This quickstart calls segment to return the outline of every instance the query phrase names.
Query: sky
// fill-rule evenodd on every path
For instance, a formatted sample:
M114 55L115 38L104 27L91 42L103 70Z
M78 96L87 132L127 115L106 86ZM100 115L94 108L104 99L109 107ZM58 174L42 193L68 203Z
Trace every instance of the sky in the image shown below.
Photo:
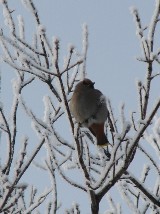
M139 9L140 16L145 27L148 23L150 21L154 6L154 0L125 0L121 1L113 0L112 1L106 0L97 1L99 0L62 0L35 0L34 2L38 9L42 24L46 27L48 37L52 40L53 36L60 38L60 43L61 59L67 52L68 44L73 44L80 52L82 48L82 27L85 22L88 26L89 32L89 46L87 58L87 77L95 81L95 87L101 90L105 95L105 96L110 98L116 113L119 114L119 106L123 103L125 103L126 109L126 115L129 117L131 111L137 111L137 98L136 81L145 77L146 68L145 64L136 60L136 57L141 56L141 49L136 34L136 30L134 21L130 11L130 6L134 6ZM37 114L42 115L43 110L42 103L42 95L49 93L46 88L41 88L38 82L31 88L24 92L25 98L27 102ZM29 12L23 8L20 0L11 0L13 1L8 1L11 8L15 10L14 15L15 19L18 14L25 16L26 38L30 42L34 28L34 22ZM11 103L11 86L8 80L13 78L14 74L8 66L7 67L1 66L2 74L2 92L1 96L5 103L8 110ZM160 87L156 80L152 92L151 104L154 102L157 92ZM36 139L32 132L33 141ZM21 124L24 125L24 131L26 128L26 124ZM30 122L26 120L28 127ZM8 73L2 72L7 69ZM69 205L68 199L64 198ZM39 154L43 156L43 152ZM36 174L34 179L37 179ZM43 182L44 177L40 182ZM35 102L33 104L33 98Z
M135 31L135 23L133 22L133 18L130 12L130 7L135 6L138 8L141 15L144 26L150 21L151 16L154 5L153 1L148 0L146 5L146 0L128 1L127 0L121 1L108 1L104 0L100 1L95 0L91 1L76 1L72 0L62 1L41 1L41 3L37 0L35 2L38 8L42 23L46 28L51 39L54 36L59 37L61 42L62 60L67 50L68 44L73 44L80 52L82 47L82 26L85 22L88 26L89 32L89 46L87 62L87 76L96 82L95 86L100 89L106 96L110 98L115 106L118 106L121 102L125 102L127 108L133 109L137 107L135 103L137 95L136 86L136 80L144 77L146 66L142 63L137 61L136 57L141 55L141 51L138 39L137 39ZM128 97L134 98L128 103L127 101Z
M135 31L135 23L133 22L133 18L130 12L130 7L135 6L138 8L144 27L150 21L152 12L154 5L153 1L149 0L147 2L143 0L139 1L111 1L101 0L101 2L96 0L90 1L73 1L75 0L59 1L51 0L43 1L35 0L34 2L38 9L42 24L46 27L48 36L52 40L53 36L60 38L61 44L61 59L65 55L69 44L73 44L80 52L82 47L82 27L85 22L88 26L89 32L89 45L87 61L87 77L96 82L95 87L99 88L106 96L110 98L114 105L118 106L121 102L125 102L127 108L129 107L131 110L136 108L136 99L137 95L136 86L136 80L144 78L144 76L146 69L145 64L136 60L136 57L141 56L141 51L138 39L137 39ZM29 23L34 23L32 18L29 12L21 6L20 0L14 0L10 2L11 7L16 10L14 15L16 19L17 14L22 14L28 19L25 21L26 29L26 38L30 41L35 26ZM134 99L129 102L127 102L127 97L131 97Z

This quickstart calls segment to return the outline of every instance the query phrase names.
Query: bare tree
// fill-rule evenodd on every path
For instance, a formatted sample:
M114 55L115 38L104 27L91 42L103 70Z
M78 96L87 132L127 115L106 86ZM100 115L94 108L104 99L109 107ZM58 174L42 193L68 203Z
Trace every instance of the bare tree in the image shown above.
M6 113L3 103L0 108L0 127L2 134L1 147L7 147L7 155L3 156L0 166L0 213L30 213L35 209L39 214L38 207L48 198L49 201L45 209L46 213L56 213L61 207L64 201L59 202L58 194L62 194L57 187L57 182L60 177L71 186L89 196L88 206L90 206L91 212L95 214L99 212L99 205L106 194L111 209L105 213L122 213L123 206L116 203L114 199L108 194L113 187L118 190L121 196L133 213L146 213L149 209L153 213L160 213L160 171L159 166L160 144L160 119L156 116L160 105L160 99L158 96L154 105L149 109L149 105L151 96L152 82L159 76L159 72L155 73L154 68L155 64L160 62L159 56L160 52L155 43L155 37L156 29L160 19L160 0L156 0L155 8L150 23L145 27L142 26L140 16L136 7L131 9L136 25L136 32L139 39L142 50L142 56L136 58L146 64L146 72L145 79L138 82L137 86L139 99L138 101L139 109L132 112L131 117L126 119L125 112L125 105L122 105L120 117L117 118L112 107L111 101L107 98L107 105L109 112L109 116L106 122L106 133L111 143L110 147L111 157L109 161L101 149L97 148L94 136L85 128L76 123L69 110L69 102L76 83L86 76L86 64L88 44L88 30L85 24L83 28L83 34L82 53L78 53L72 45L69 46L67 55L62 69L60 65L60 42L58 38L54 38L52 42L47 38L46 29L41 23L38 11L32 0L22 0L23 4L28 8L36 23L32 44L25 39L25 24L22 16L18 16L18 25L13 17L14 11L10 8L7 0L1 0L3 11L4 21L8 27L0 30L0 40L3 53L2 59L4 63L9 65L16 73L16 79L12 82L13 86L13 97L10 115ZM23 91L38 80L42 87L47 86L51 94L43 97L44 107L44 114L43 119L39 118L29 107L24 98ZM30 155L27 149L30 144L30 136L25 136L22 140L21 145L21 149L17 155L16 146L18 142L17 133L19 125L18 122L18 112L21 107L30 119L33 129L38 137L38 143ZM42 173L47 172L50 178L50 187L41 194L37 193L37 189L30 183L23 183L20 179L24 177L32 163L42 170ZM57 129L58 123L61 119L66 120L68 124L66 128L71 132L71 139L64 138L62 131ZM142 171L140 178L136 177L131 169L131 165L136 168L138 155L143 156ZM77 201L64 213L80 213L81 208ZM45 157L43 162L38 163L34 160L42 148L45 150ZM79 179L75 179L70 176L69 171L77 175ZM147 178L152 180L152 186L147 182Z

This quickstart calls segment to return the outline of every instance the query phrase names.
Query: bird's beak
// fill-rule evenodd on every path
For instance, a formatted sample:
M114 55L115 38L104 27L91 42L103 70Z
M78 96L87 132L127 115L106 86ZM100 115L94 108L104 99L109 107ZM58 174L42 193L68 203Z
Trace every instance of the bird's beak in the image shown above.
M90 88L94 88L94 86L95 82L91 82L89 86Z

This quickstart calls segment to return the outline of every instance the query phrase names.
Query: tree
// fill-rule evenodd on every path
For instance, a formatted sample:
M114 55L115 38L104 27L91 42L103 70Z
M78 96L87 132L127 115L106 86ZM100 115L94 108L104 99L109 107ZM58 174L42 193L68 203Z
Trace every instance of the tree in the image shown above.
M70 45L65 59L63 69L60 65L60 42L58 38L53 38L53 44L47 37L46 29L41 23L38 11L32 0L24 0L23 4L28 8L36 22L36 29L32 43L29 43L25 37L25 24L22 16L18 16L18 26L13 16L14 12L10 9L8 0L1 0L3 10L4 20L8 28L1 29L0 36L1 46L3 53L2 59L4 63L9 65L16 73L16 79L12 81L13 89L13 101L11 107L11 113L9 117L3 104L1 105L0 112L1 117L0 126L2 134L1 143L1 147L7 147L6 152L7 156L2 155L0 169L1 184L0 191L0 213L30 213L35 210L47 200L49 201L45 209L46 213L55 213L60 209L63 201L59 202L61 198L57 184L60 178L78 191L79 190L88 195L89 199L88 206L90 206L91 212L95 214L99 212L100 204L105 195L108 195L108 201L111 207L109 213L122 213L122 206L115 203L113 198L109 196L109 193L112 188L117 188L124 201L134 213L146 213L148 209L154 213L160 213L160 172L158 160L160 150L159 141L160 143L159 120L157 115L160 105L160 101L159 97L154 105L149 110L149 104L151 97L151 83L160 75L154 71L156 63L160 63L159 56L160 52L155 43L155 36L157 25L159 24L160 0L156 0L155 9L150 23L145 27L142 26L139 14L136 8L131 9L136 25L136 32L139 39L142 50L142 56L136 59L146 64L146 75L144 81L138 81L137 85L139 110L132 112L131 117L126 119L124 105L121 108L121 116L117 118L112 107L111 101L107 98L107 105L109 112L109 116L106 122L106 132L111 144L110 148L111 156L110 160L107 159L102 149L97 148L94 136L85 128L76 123L69 110L69 103L71 95L77 82L86 76L86 64L88 44L88 30L85 24L83 28L83 44L82 53L78 55L74 46ZM43 98L44 106L43 119L41 119L30 109L23 96L25 89L30 87L37 79L41 84L41 88L47 86L51 94ZM18 155L17 153L18 137L17 133L22 122L19 118L19 112L22 107L31 122L34 131L38 137L38 143L36 147L32 147L33 152L29 155L30 136L24 136L21 143L21 148ZM37 193L37 189L29 182L25 183L20 181L31 167L31 163L42 170L42 174L46 171L50 177L50 187L42 193ZM136 160L138 155L143 156L143 170L140 178L137 178L130 169L132 164L135 168L137 164ZM59 121L63 122L67 121L66 129L70 131L70 139L64 139L62 130L58 130ZM77 200L65 213L80 213L80 207ZM35 162L36 157L42 149L45 151L45 157L43 162ZM152 185L147 182L147 178L152 180ZM72 175L77 174L79 180Z

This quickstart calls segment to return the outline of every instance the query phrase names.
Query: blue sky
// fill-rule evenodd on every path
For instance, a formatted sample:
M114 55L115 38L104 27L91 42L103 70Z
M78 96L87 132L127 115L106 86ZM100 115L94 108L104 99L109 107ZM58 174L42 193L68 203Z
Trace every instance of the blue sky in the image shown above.
M153 1L149 0L147 2L144 0L126 1L128 0L120 1L111 1L101 0L100 2L96 0L90 1L69 0L65 1L59 0L60 1L52 0L42 1L36 0L34 2L38 9L42 24L46 27L49 39L52 41L53 36L60 38L61 44L61 58L63 61L63 57L66 53L68 44L73 44L80 52L82 47L82 27L83 23L87 23L89 30L89 46L87 62L87 76L96 82L96 87L102 90L105 95L111 99L114 105L118 106L121 102L125 102L128 108L136 108L136 99L137 95L135 83L137 79L143 78L146 70L145 64L137 61L136 57L141 55L141 51L138 39L137 39L135 31L135 24L129 8L132 6L138 7L142 19L142 23L146 26L151 18L151 16L154 6ZM11 8L15 9L15 19L18 14L23 14L26 18L25 22L26 28L26 37L29 42L32 38L32 34L35 29L34 22L29 12L22 7L19 0L14 0L10 2ZM128 97L134 98L127 103Z
M99 1L95 0L91 1L77 1L73 0L61 1L43 1L37 4L43 25L45 25L50 36L56 36L60 38L61 42L62 57L65 53L68 43L72 43L81 51L81 30L83 23L87 23L89 30L89 46L87 64L87 76L96 82L96 87L101 89L106 96L110 97L114 105L119 105L122 101L126 102L126 106L130 108L136 108L136 96L137 96L135 84L136 80L144 77L146 66L142 63L138 62L135 58L141 55L141 51L135 31L135 24L129 9L132 6L136 6L139 10L144 26L147 24L151 17L152 11L154 4L151 0L147 1L143 0L130 1L126 0L122 1L109 1L103 0ZM128 102L128 97L134 98Z
M144 79L146 68L145 64L136 60L136 56L141 56L141 49L135 31L135 24L129 9L132 6L137 7L142 18L142 22L145 26L150 20L154 6L154 2L151 0L134 0L136 1L126 0L121 1L113 0L100 0L102 1L94 0L90 1L82 0L34 0L40 15L41 23L47 28L48 37L52 40L53 35L60 38L61 43L60 47L62 61L67 51L68 44L73 44L80 52L82 47L82 26L84 22L88 25L89 33L89 45L87 61L87 77L96 82L95 86L102 91L105 95L111 99L116 113L118 114L118 106L124 101L126 105L126 114L128 115L133 110L137 110L137 102L136 79ZM35 110L37 114L41 115L43 111L42 102L42 96L48 93L47 88L41 88L38 82L29 89L24 94L29 105ZM19 0L13 0L8 2L13 10L15 9L14 15L15 19L18 14L24 15L26 27L26 37L29 42L32 37L32 33L34 29L34 22L29 12L22 7ZM13 74L7 66L8 72L7 76L2 72L2 99L4 99L6 103L10 103L11 92L8 91L11 89L10 83L6 81L13 78ZM154 84L152 94L154 102L155 95L160 87L157 80ZM33 96L35 101L33 104Z

